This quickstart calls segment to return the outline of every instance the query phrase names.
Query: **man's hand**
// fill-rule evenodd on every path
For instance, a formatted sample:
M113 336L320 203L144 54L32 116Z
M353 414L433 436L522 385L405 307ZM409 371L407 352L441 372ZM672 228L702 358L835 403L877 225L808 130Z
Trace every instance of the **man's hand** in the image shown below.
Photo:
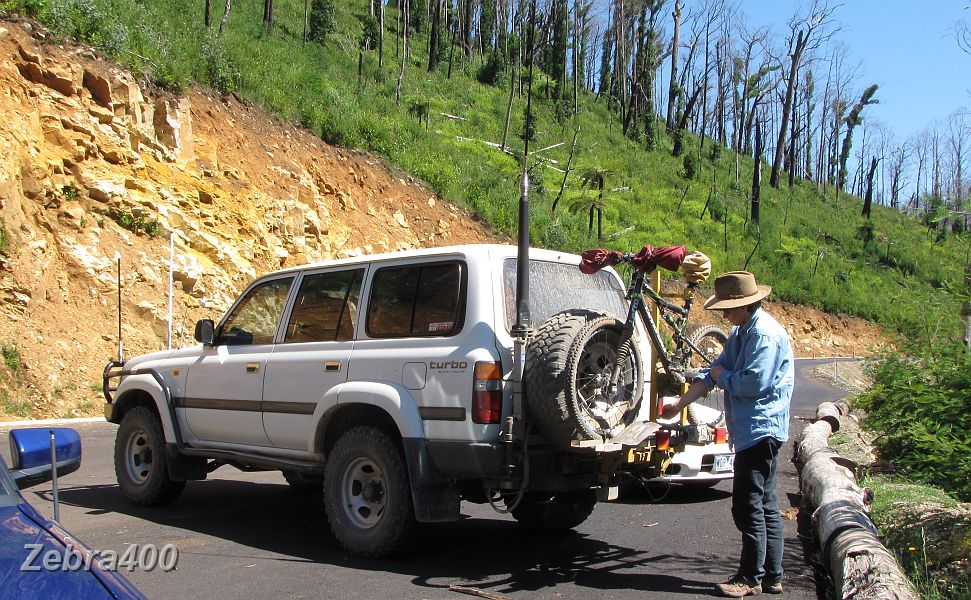
M662 398L662 409L660 417L667 419L675 417L681 411L680 398L670 398Z
M717 381L721 373L725 370L724 366L720 365L715 365L717 366L712 367L709 374L713 381Z

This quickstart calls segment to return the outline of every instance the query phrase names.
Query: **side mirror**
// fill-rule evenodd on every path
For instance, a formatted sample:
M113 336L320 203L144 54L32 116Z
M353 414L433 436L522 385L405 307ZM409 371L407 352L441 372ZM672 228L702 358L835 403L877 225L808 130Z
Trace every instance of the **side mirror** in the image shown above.
M80 468L82 451L80 437L77 431L69 428L32 428L30 429L16 429L9 432L10 453L12 466L11 470L14 480L21 489L49 481L53 478L53 466L51 462L51 436L53 432L58 477L75 471Z
M210 346L214 344L214 334L215 326L213 320L209 319L203 319L196 322L194 336L195 340L205 345Z

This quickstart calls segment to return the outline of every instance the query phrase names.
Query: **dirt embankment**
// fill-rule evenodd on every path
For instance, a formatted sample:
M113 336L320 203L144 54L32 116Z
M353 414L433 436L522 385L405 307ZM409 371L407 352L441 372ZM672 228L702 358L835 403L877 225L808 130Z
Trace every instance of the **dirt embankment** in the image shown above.
M101 414L101 369L117 352L117 263L121 261L123 332L126 357L167 346L169 238L174 240L173 346L189 344L195 320L219 316L249 279L282 266L374 252L498 240L481 221L369 155L328 146L313 136L232 97L217 97L195 88L179 98L150 89L87 49L54 42L42 29L24 22L0 22L0 316L0 343L4 359L0 369L0 419ZM866 324L780 304L781 319L793 333L798 354L866 354L880 333Z

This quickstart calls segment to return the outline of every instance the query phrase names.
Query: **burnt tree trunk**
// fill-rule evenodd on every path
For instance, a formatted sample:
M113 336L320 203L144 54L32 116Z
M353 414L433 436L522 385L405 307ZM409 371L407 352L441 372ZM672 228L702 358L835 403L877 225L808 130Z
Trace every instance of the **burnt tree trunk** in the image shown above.
M763 150L762 129L760 125L756 125L755 132L755 151L753 172L751 196L751 220L756 226L760 225L760 194L762 178L762 160L761 156Z
M437 68L440 39L441 13L441 4L442 0L433 0L434 4L431 10L431 30L429 36L429 53L427 70L430 72L435 72Z
M804 50L808 42L809 34L799 31L791 56L791 60L787 83L785 100L783 104L778 137L770 178L770 186L779 188L779 178L784 154L786 147L786 139L788 132L788 126L792 111L794 100L796 83L798 76L798 72Z
M671 67L666 118L666 129L669 134L673 132L675 124L675 119L676 101L678 94L678 55L680 40L680 22L682 11L682 0L676 0L674 10L672 14L674 23L673 36L671 50Z
M873 193L873 180L878 162L877 158L873 158L870 167L866 180L866 189L863 207L861 215L867 218L870 218L872 205Z

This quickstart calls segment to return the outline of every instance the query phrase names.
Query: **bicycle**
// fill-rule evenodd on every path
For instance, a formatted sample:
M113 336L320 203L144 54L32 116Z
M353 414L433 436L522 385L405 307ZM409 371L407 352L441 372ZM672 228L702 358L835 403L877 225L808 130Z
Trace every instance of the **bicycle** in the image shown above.
M687 253L684 246L646 247L636 254L598 249L585 251L579 269L590 276L606 266L630 265L634 272L627 290L628 309L625 321L588 311L568 311L555 316L538 329L527 350L526 386L532 388L529 407L531 416L538 421L544 434L553 441L567 443L572 439L610 439L635 420L639 412L644 377L640 352L633 340L637 316L641 318L665 379L658 386L658 396L678 394L692 372L709 364L718 356L728 337L719 327L710 324L689 330L689 316L694 300L694 290L710 275L710 261L700 252ZM672 271L684 267L687 288L683 305L670 302L650 286L647 277L659 267ZM688 420L713 426L724 414L723 392L716 390L694 404ZM656 321L646 306L652 302L670 330L674 348L669 351L663 341ZM562 381L565 372L569 385L564 389L543 389L546 381ZM557 355L556 364L544 357L542 353Z

